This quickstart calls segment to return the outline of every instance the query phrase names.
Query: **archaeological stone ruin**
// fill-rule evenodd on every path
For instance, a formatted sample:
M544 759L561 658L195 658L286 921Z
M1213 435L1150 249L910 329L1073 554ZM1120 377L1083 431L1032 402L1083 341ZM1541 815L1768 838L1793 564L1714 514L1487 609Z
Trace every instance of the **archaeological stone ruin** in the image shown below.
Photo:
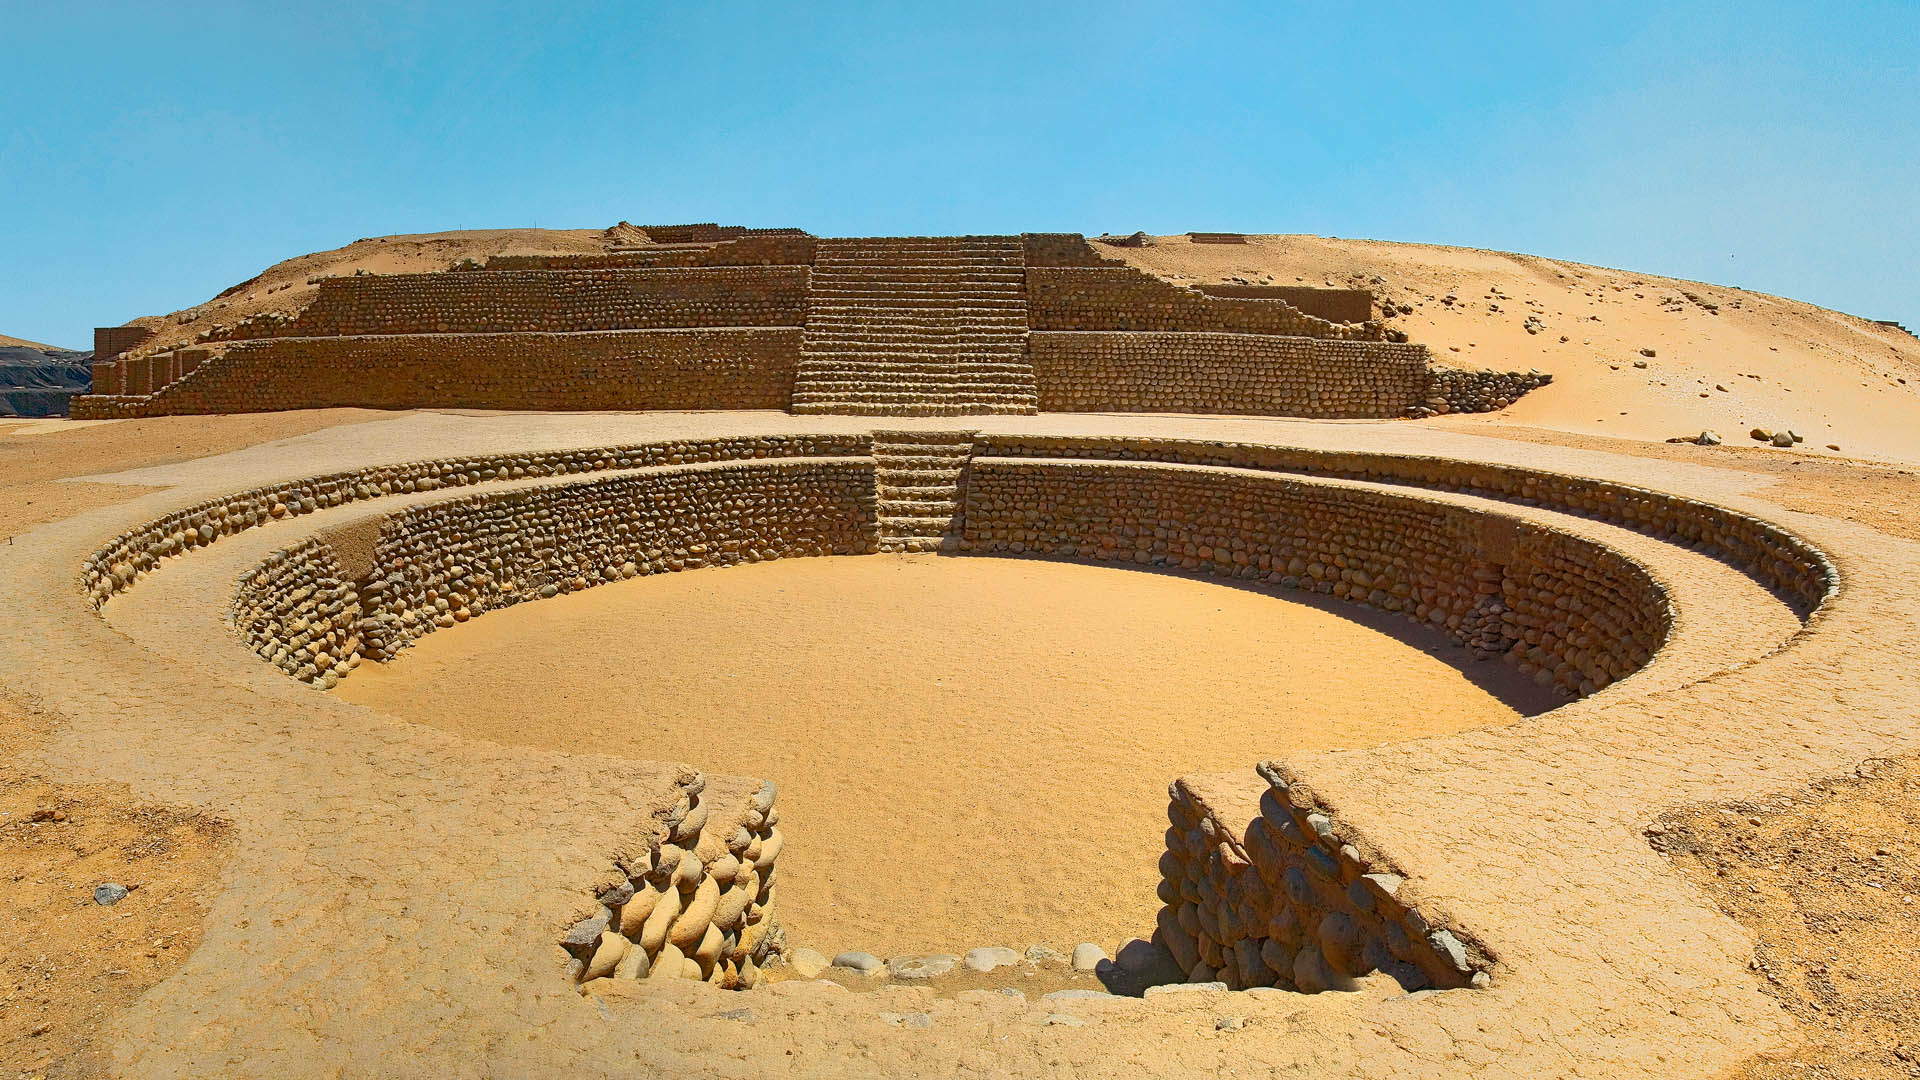
M103 418L334 407L544 409L777 409L805 415L952 416L1057 412L1179 412L1368 419L1498 409L1547 380L1538 373L1467 371L1435 364L1424 346L1391 341L1360 290L1241 286L1181 287L1104 257L1078 234L831 239L789 230L623 226L610 231L602 254L497 257L435 273L341 276L321 280L311 302L295 314L267 313L176 341L141 327L102 328L96 336L92 394L73 403L75 417Z

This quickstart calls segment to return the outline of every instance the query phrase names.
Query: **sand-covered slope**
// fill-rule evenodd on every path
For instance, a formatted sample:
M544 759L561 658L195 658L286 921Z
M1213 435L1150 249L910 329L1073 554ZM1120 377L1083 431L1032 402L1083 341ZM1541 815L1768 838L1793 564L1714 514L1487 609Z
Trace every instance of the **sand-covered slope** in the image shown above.
M1920 462L1920 338L1861 318L1761 293L1525 255L1425 245L1287 235L1250 237L1247 244L1194 244L1183 236L1156 238L1141 248L1101 247L1103 253L1178 282L1366 286L1382 300L1412 309L1389 320L1448 364L1550 371L1555 381L1500 413L1448 419L1448 424L1520 425L1651 440L1715 430L1731 444L1747 442L1751 428L1792 428L1806 437L1802 449L1824 453L1831 442L1848 455Z
M361 273L388 274L444 271L459 261L505 254L549 254L603 251L603 230L504 229L397 235L360 239L343 247L296 257L276 264L202 304L165 315L133 318L127 324L151 327L157 335L142 348L166 347L192 341L195 335L216 325L230 325L248 316L268 312L291 313L302 309L313 298L318 278Z
M62 353L77 352L78 350L67 349L62 347L9 336L4 334L0 334L0 348L20 348L31 349L43 352Z

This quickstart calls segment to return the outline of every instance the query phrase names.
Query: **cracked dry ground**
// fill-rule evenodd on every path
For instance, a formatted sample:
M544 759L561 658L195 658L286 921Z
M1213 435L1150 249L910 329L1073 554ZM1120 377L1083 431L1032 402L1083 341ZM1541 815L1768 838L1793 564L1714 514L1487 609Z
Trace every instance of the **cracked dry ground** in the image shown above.
M1770 991L1801 1026L1801 1044L1743 1065L1744 1077L1920 1076L1920 895L1920 761L1910 758L1868 762L1857 774L1763 803L1707 807L1666 817L1650 840L1755 938L1755 962ZM0 932L7 943L0 961L0 1078L97 1076L105 1071L104 1048L117 1011L177 968L198 941L205 903L221 872L224 825L212 817L154 804L120 784L52 784L36 770L37 748L60 719L0 695ZM103 487L69 494L49 486L59 476L95 472L106 453L122 465L194 457L295 433L308 419L289 416L287 431L261 421L222 445L184 447L182 431L204 420L81 427L52 436L0 434L0 521L16 532L119 494ZM1786 482L1769 496L1863 509L1862 524L1911 539L1920 528L1920 495L1911 473L1822 462L1812 477L1793 457L1685 448L1690 459L1772 473ZM108 880L141 885L126 901L109 909L92 903L92 885ZM72 509L24 505L49 492L76 500ZM32 472L3 466L32 459Z

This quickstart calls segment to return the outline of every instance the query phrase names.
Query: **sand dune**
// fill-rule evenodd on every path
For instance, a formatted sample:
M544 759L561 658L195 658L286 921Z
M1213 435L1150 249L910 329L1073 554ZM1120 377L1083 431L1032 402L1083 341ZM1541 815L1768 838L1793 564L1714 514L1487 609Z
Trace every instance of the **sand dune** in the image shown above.
M1830 442L1847 455L1920 462L1920 339L1891 327L1797 301L1731 288L1537 257L1463 248L1304 236L1257 236L1244 245L1200 244L1180 236L1159 238L1142 248L1102 248L1103 252L1182 284L1245 282L1369 287L1381 300L1413 309L1388 321L1445 362L1474 367L1540 368L1556 380L1500 413L1444 421L1474 427L1527 426L1654 441L1713 429L1732 443L1748 442L1750 428L1792 428L1806 437L1802 449L1825 453Z

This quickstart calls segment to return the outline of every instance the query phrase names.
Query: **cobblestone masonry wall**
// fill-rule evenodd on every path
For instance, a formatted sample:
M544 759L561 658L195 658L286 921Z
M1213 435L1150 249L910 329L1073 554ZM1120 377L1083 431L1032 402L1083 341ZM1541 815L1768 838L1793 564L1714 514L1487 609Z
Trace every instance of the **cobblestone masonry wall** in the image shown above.
M1352 418L1400 416L1428 396L1427 349L1416 345L1222 333L1124 332L1033 332L1029 344L1043 411L1174 412Z
M497 481L718 461L871 455L871 437L864 435L795 435L680 441L573 450L433 460L322 475L251 489L192 505L124 532L93 553L81 567L80 585L97 607L132 585L166 558L176 557L257 525L361 500Z
M1663 590L1645 572L1615 553L1569 535L1408 496L1306 483L1251 471L1206 467L974 458L968 476L960 551L993 554L1042 554L1186 569L1318 592L1412 617L1485 654L1509 654L1520 669L1569 693L1590 694L1640 669L1664 641L1673 617Z
M266 339L228 344L223 355L147 397L93 397L83 403L81 416L92 418L279 410L344 406L384 408L443 407L572 410L603 409L781 409L789 407L803 333L798 327L621 331L562 334L448 334Z
M1342 826L1317 806L1304 786L1289 782L1284 766L1269 762L1258 766L1259 781L1217 776L1185 777L1170 786L1169 818L1154 938L1194 982L1222 981L1232 990L1268 985L1304 992L1357 989L1356 979L1375 971L1387 972L1406 990L1488 985L1489 957L1476 943L1439 924L1416 901L1407 880L1388 863L1342 836Z
M1033 330L1202 331L1284 335L1358 341L1382 341L1385 335L1377 323L1339 324L1305 315L1282 301L1214 298L1123 266L1067 267L1028 267L1028 298Z
M1803 620L1810 617L1838 585L1839 575L1825 555L1800 538L1765 521L1712 504L1623 484L1509 466L1400 455L1256 446L1229 443L1111 437L980 435L975 439L977 456L1064 458L1166 462L1232 466L1409 485L1461 492L1588 516L1709 552L1738 568L1783 598Z
M1196 285L1197 290L1214 297L1229 298L1279 300L1291 305L1305 314L1339 323L1358 323L1368 321L1372 316L1373 295L1365 289L1320 288L1303 286L1252 285L1225 283Z
M245 320L211 340L382 334L558 332L648 328L740 326L799 326L805 319L808 270L802 266L526 271L349 276L322 280L313 301L293 318L268 314Z

